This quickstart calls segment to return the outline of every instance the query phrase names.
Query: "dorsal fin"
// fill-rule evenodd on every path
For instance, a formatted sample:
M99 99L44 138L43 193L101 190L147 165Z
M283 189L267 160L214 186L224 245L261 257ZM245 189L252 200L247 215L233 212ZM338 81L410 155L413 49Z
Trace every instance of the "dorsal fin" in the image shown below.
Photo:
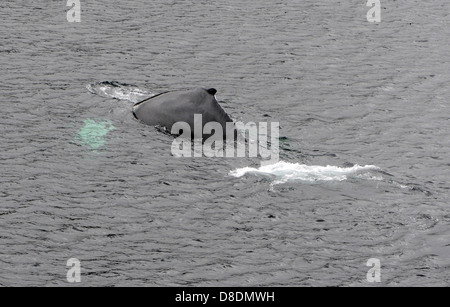
M217 92L217 90L213 88L211 88L207 90L208 93L214 96Z

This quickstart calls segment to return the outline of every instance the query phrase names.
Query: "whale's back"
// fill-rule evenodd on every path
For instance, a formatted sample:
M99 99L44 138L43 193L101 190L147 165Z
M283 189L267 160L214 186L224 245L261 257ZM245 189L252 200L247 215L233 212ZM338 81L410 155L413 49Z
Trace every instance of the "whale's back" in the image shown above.
M216 90L212 89L207 90L201 88L189 91L176 91L163 93L137 103L133 108L133 112L136 118L148 125L165 127L170 132L174 124L178 122L184 122L190 125L192 133L194 134L194 115L198 114L202 115L202 128L206 123L213 122L217 122L222 126L224 135L226 134L226 122L233 122L229 116L218 103L215 98ZM197 131L195 137L203 137L203 135L199 136Z

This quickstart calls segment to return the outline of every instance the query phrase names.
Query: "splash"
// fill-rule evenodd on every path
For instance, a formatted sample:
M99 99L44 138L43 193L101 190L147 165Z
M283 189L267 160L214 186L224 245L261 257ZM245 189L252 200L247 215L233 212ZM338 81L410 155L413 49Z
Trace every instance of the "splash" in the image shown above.
M115 128L109 120L99 121L88 119L84 120L84 125L79 132L78 136L80 141L84 145L89 146L91 149L96 150L106 145L106 137L110 131L116 130Z
M239 178L247 174L254 174L272 177L275 177L275 181L272 183L273 185L285 183L291 181L304 181L308 182L327 181L342 181L346 180L350 177L373 180L383 180L378 176L370 176L367 174L371 171L378 171L381 169L376 166L370 165L362 166L356 165L348 168L333 166L311 166L295 163L291 163L282 161L275 164L263 166L257 169L249 167L240 168L230 172L229 175Z
M103 82L97 82L86 86L86 87L90 93L98 95L102 97L128 101L134 103L136 103L144 99L155 95L147 91L141 89L134 85L127 84L116 81L105 81Z

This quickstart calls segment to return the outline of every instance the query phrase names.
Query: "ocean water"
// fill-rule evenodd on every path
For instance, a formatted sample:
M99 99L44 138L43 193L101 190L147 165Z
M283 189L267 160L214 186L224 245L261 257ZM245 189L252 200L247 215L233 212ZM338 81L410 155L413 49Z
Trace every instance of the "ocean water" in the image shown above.
M236 1L98 1L81 1L81 23L68 23L66 1L1 1L0 6L0 131L0 286L70 286L66 278L70 257L81 261L81 286L450 286L450 213L449 209L450 129L450 3L445 1L407 1L382 0L382 22L368 23L366 1ZM221 105L236 120L247 122L280 122L280 163L261 167L259 158L175 158L171 153L172 137L137 121L131 113L133 103L161 92L195 87L216 88ZM370 284L366 279L369 258L381 260L381 283Z

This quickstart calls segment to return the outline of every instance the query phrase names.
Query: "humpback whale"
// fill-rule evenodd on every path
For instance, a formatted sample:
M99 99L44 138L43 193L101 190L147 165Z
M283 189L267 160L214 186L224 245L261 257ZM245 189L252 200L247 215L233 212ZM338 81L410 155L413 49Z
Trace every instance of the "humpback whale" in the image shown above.
M173 134L180 135L180 131L171 131L174 124L181 122L189 124L192 138L199 138L206 139L210 134L204 132L205 125L212 123L218 124L222 127L223 137L225 140L231 132L235 138L237 134L234 124L226 124L234 122L222 108L217 101L215 97L217 90L213 88L210 89L198 88L193 90L185 90L166 92L160 94L144 100L135 104L133 108L133 114L139 120L148 125L164 127L169 132Z

